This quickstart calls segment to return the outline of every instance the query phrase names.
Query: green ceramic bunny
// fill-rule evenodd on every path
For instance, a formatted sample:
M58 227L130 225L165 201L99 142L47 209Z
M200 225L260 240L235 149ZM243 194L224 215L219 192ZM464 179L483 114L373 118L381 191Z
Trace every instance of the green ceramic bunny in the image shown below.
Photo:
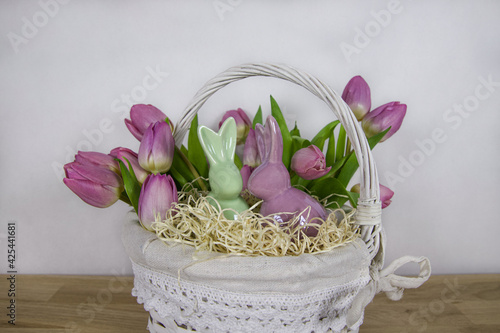
M199 126L198 131L200 142L210 165L209 174L209 181L212 191L208 194L210 203L217 208L217 202L223 210L229 208L239 212L241 212L249 208L247 203L240 195L243 184L241 175L237 167L234 163L234 158L237 139L237 133L236 124L234 118L230 117L222 124L218 134L204 126ZM234 212L225 210L224 215L227 219L235 219ZM212 198L217 201L213 202Z

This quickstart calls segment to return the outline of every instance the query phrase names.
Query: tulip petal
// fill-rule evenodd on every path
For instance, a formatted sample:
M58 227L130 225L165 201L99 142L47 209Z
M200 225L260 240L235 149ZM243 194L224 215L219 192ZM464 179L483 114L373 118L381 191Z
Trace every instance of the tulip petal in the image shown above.
M160 172L168 171L172 163L174 148L174 140L171 131L170 127L167 123L163 122L157 122L154 126L154 140L151 151L151 156L153 157L156 168L161 170Z
M243 182L242 191L247 190L248 180L252 172L252 167L251 167L248 165L244 165L240 171L242 178L242 184Z
M407 106L398 102L389 102L377 108L371 112L363 119L362 124L363 129L367 136L367 137L371 137L386 130L390 127L390 129L386 135L382 138L381 142L385 141L398 131L406 114Z
M143 135L134 125L129 119L125 119L125 124L126 126L134 137L138 140L141 141L143 137Z
M237 131L237 144L243 144L247 137L249 130L252 126L252 122L248 116L245 111L240 108L236 110L231 110L226 112L219 123L219 130L227 118L231 117L235 119Z
M138 161L141 167L156 174L157 173L165 172L169 170L172 164L175 149L175 145L170 126L165 122L156 122L148 127L139 148Z
M137 104L132 107L130 113L130 120L125 118L125 123L130 132L140 141L142 141L143 135L150 125L158 121L164 122L168 117L161 111L155 107L151 105Z
M138 160L141 167L147 170L152 171L150 168L150 155L151 151L154 141L153 124L150 125L150 126L145 132L141 141L138 153Z
M123 183L120 177L114 172L108 169L100 167L89 165L83 165L76 163L72 167L73 171L79 174L78 179L85 179L95 183L99 185L107 185L118 188L123 188Z
M141 222L147 229L151 230L151 224L156 221L156 217L159 213L160 218L164 219L166 212L172 208L172 204L178 201L178 196L173 179L169 176L159 174L157 175L149 175L146 179L141 190L139 200L138 215Z
M331 167L327 167L326 169L317 169L311 168L306 170L305 173L301 174L301 177L307 180L311 180L319 178L327 174L331 169Z
M132 106L130 113L131 121L140 132L144 133L150 125L155 123L159 121L164 121L167 117L162 111L152 105L138 104Z
M145 170L139 165L138 158L138 154L131 150L127 148L119 147L114 149L110 152L110 156L119 159L124 163L128 170L129 168L128 161L131 164L135 175L136 175L138 181L142 184L145 180L149 173L149 172Z
M390 205L392 197L393 197L394 193L391 189L381 184L380 185L380 199L382 203L382 209L383 209Z
M75 162L72 162L65 165L64 164L64 169L66 177L71 179L82 180L87 180L86 178L82 176L76 171L73 168L74 165L78 163Z
M250 128L244 147L243 158L243 164L255 168L261 164L261 160L258 149L257 144L255 130Z
M121 193L117 188L111 188L107 186L102 186L87 180L81 180L64 178L63 181L67 187L83 200L85 202L93 206L100 208L105 208L110 206L118 200Z
M291 165L292 170L296 172L300 177L307 180L311 180L316 179L325 175L331 170L331 167L326 168L326 163L324 155L320 149L314 145L310 145L297 151L292 158Z
M349 81L344 90L342 94L342 98L349 106L355 115L358 120L362 120L366 114L370 111L371 105L371 96L370 89L368 85L364 79L360 76L355 76Z
M99 152L95 152L79 151L75 157L75 162L84 165L88 165L101 166L109 169L114 172L119 173L119 168L117 163L112 156Z

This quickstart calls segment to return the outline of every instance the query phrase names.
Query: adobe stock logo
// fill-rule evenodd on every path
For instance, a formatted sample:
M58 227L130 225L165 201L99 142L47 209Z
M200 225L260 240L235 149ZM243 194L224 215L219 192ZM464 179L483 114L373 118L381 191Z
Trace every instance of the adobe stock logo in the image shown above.
M235 8L239 6L243 1L244 0L214 0L212 4L220 20L220 21L224 21L226 12L233 12Z
M465 119L470 117L475 111L480 110L481 103L492 97L500 88L500 81L495 81L490 73L487 77L481 76L477 77L478 82L471 94L464 97L460 103L454 103L452 107L446 109L442 114L442 119L446 126L435 127L431 132L430 136L415 140L414 142L415 148L406 156L402 155L398 156L399 163L394 171L386 171L384 174L386 182L391 189L395 190L397 184L402 183L409 177L413 175L417 168L424 164L428 158L435 154L439 146L448 141L450 132L459 130Z
M39 31L49 23L50 19L55 17L59 13L60 5L64 5L70 2L70 0L40 0L38 3L41 9L34 13L30 20L25 16L21 17L22 25L19 34L12 32L7 33L7 36L15 53L19 53L19 47L26 44L38 35Z
M383 30L391 24L393 16L399 14L404 10L399 0L393 0L387 3L387 8L377 11L371 10L370 14L373 19L366 23L363 29L357 27L354 29L355 33L352 44L342 42L339 46L348 64L352 61L351 57L355 54L360 54L362 50L366 48L371 42L375 38L380 35Z

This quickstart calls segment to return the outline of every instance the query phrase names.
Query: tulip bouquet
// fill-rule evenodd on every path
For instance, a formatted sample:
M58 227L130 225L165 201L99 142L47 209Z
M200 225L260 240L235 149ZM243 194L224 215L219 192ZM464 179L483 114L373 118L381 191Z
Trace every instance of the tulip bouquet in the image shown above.
M200 135L197 116L192 121L186 146L174 141L173 133L175 129L167 116L154 106L139 104L131 107L130 118L124 121L131 134L140 141L138 152L122 147L115 148L108 154L96 152L79 152L75 157L75 161L65 165L65 184L87 204L103 208L122 200L134 208L143 227L164 235L165 227L159 231L156 223L175 218L184 219L193 212L182 212L181 206L195 203L186 189L187 185L199 197L210 195L216 197L211 169L215 168L216 159L210 158L211 149ZM349 182L359 166L344 129L338 120L328 123L311 139L302 138L297 123L293 129L289 129L276 101L271 96L271 114L265 122L260 106L252 121L242 109L227 111L219 124L220 132L224 131L230 117L235 124L234 142L228 139L229 144L240 145L243 152L241 156L232 152L226 154L239 172L236 187L250 208L243 215L254 212L259 213L265 195L270 196L268 192L257 190L273 178L283 178L293 190L288 202L302 198L301 191L307 194L304 200L320 202L324 210L342 209L348 203L355 209L359 193L359 183L348 190ZM371 148L391 137L400 127L406 112L406 105L398 102L387 103L371 111L370 87L361 76L351 78L343 92L342 97L360 121ZM262 217L261 225L282 228L291 217L273 212L274 218ZM295 222L302 231L300 239L304 236L315 237L318 233L318 227L312 231L303 225L312 221L295 211ZM381 199L384 208L388 206L394 193L388 188L381 185ZM209 212L220 217L221 205L212 199ZM275 170L274 174L258 179L264 167L268 170ZM326 217L320 212L312 222L318 224ZM181 222L176 222L170 229L182 230ZM279 184L274 190L273 196L280 194ZM272 211L269 203L265 208L266 213ZM306 213L310 215L313 208L310 204ZM279 135L275 141L268 138L273 135ZM272 159L280 155L279 162ZM235 221L242 218L235 215Z

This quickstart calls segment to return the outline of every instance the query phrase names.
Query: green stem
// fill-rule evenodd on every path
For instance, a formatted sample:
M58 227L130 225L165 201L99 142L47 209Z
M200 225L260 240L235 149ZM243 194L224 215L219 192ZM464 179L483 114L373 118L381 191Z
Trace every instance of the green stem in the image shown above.
M202 179L201 179L199 174L192 164L182 151L176 146L175 148L179 155L187 166L197 181L203 191L208 191L208 190L205 184Z

